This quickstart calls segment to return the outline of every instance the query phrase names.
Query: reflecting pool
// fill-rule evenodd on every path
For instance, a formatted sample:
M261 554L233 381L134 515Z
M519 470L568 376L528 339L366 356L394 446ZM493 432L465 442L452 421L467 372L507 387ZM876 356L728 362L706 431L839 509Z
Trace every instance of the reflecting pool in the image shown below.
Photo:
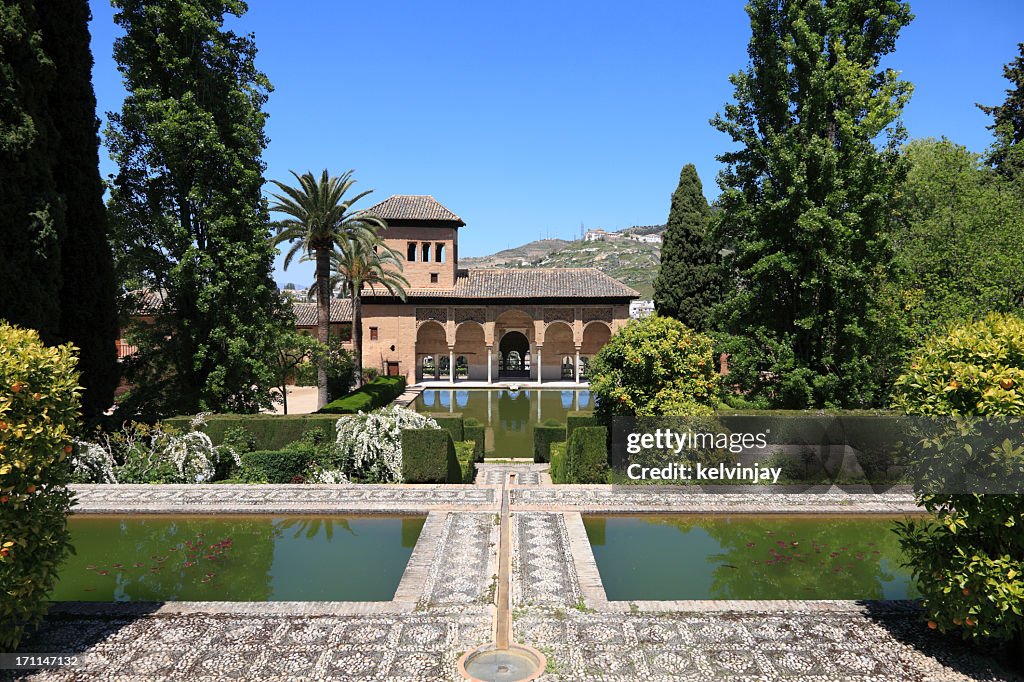
M420 412L452 412L475 418L486 426L486 456L496 458L533 458L533 426L550 419L565 423L567 413L574 410L588 410L593 408L591 395L588 390L523 389L516 391L505 389L426 389L416 399L413 408Z
M901 566L902 555L896 535L892 532L894 517L798 516L783 515L761 516L745 515L727 516L679 515L671 516L584 516L584 523L609 600L693 600L716 599L748 600L791 599L905 599L918 597L908 569Z
M102 516L71 516L68 525L76 552L60 567L58 584L52 598L56 601L386 601L393 598L426 517L221 515L215 516L171 515Z

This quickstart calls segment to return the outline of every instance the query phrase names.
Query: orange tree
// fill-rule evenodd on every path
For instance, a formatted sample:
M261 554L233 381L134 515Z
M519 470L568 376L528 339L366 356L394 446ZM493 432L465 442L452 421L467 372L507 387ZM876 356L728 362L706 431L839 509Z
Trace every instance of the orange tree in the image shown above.
M969 494L945 494L939 485L919 490L919 503L935 516L932 520L898 524L898 531L908 562L913 569L933 629L958 632L967 639L991 638L1021 642L1024 626L1024 499L1021 495ZM981 417L999 418L1020 433L1024 404L1024 321L1014 316L992 314L979 321L955 325L944 334L933 337L913 354L909 368L895 383L893 406L913 415L948 415L956 429L971 428L972 421ZM978 467L999 458L1014 470L1024 469L1024 448L1008 439L992 452L974 452ZM955 435L932 447L931 464L938 463L963 453L950 451L950 445L957 442Z
M720 379L714 357L711 338L695 331L673 318L652 315L629 323L614 335L592 360L589 370L590 386L598 401L597 413L606 422L613 416L709 415L719 402Z
M47 608L47 596L55 584L58 566L70 550L66 520L72 496L66 485L73 451L71 435L79 416L79 390L73 346L46 347L42 344L36 331L21 329L0 321L0 591L0 650L13 651L28 629L37 625Z

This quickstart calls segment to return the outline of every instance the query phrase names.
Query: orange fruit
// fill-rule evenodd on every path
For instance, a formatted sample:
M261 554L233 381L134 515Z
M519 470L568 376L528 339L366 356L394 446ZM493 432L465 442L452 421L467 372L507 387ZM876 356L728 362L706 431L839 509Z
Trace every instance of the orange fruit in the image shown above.
M36 488L35 484L31 484L27 486L26 491L26 492L30 494L35 492Z
M970 595L970 590L967 588L963 588L962 593L966 596Z
M3 495L5 496L0 496L0 503L7 503L9 500L9 496Z
M66 445L64 448L64 452L67 454L71 454L73 451L73 447L70 445Z
M950 388L956 389L960 388L962 384L958 381L954 380L951 380L948 384Z
M931 629L935 629L938 627L936 622L932 620L929 620L927 624L928 628Z
M1013 379L1007 378L1003 378L1005 379L1000 380L1000 387L1004 390L1010 391L1014 387L1014 383Z
M973 618L970 617L966 618L965 622L968 627L972 627L977 624L977 621Z
M25 384L22 382L16 382L11 386L11 390L15 393L19 393L25 388Z
M960 618L954 618L953 621L954 624L959 626L963 624L963 620Z

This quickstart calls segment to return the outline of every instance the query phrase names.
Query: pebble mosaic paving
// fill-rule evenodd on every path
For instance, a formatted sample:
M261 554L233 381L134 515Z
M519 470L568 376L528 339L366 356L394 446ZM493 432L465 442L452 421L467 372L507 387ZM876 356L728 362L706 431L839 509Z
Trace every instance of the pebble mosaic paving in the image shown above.
M79 512L233 511L268 512L430 511L430 517L392 609L356 603L200 604L65 605L53 611L37 634L23 644L22 652L78 652L87 663L84 667L22 673L19 679L146 682L173 679L452 681L458 679L454 664L463 652L492 639L500 489L486 479L477 487L459 486L237 486L78 486ZM708 680L824 682L834 680L897 682L1024 681L1000 667L995 658L925 628L917 607L907 602L742 602L643 602L634 605L606 600L583 532L579 511L855 511L863 513L914 511L912 497L902 491L873 497L835 491L825 494L705 494L677 490L636 490L596 486L552 487L529 479L539 466L503 466L501 476L515 469L525 487L511 489L512 596L515 638L544 652L550 661L543 679L558 682L601 680L607 682Z

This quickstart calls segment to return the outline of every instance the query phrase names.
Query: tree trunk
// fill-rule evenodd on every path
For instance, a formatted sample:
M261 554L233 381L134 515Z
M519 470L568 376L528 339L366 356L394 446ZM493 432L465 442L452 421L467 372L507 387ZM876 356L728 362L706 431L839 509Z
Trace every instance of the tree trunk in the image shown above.
M287 389L287 381L285 381L281 388L282 388L283 412L284 416L288 414Z
M330 251L326 248L319 248L316 253L316 274L318 317L318 341L325 346L329 345L330 312ZM318 409L322 408L329 402L328 393L328 381L326 369L322 363L318 367Z
M353 287L352 290L352 297L353 327L352 331L354 354L354 364L356 376L356 387L361 387L363 383L362 342L361 305L361 299L360 292Z

